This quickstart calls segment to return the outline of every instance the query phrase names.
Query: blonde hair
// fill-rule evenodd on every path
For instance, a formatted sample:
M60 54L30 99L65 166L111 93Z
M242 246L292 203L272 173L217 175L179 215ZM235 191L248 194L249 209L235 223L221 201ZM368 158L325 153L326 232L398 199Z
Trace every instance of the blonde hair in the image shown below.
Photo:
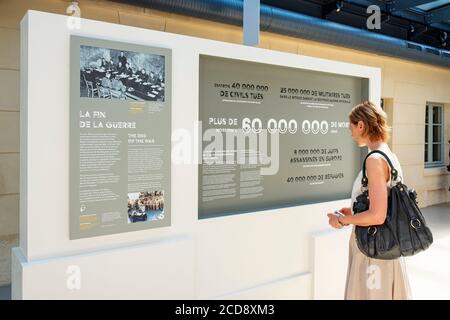
M349 121L355 125L360 121L364 122L365 128L362 136L368 136L370 141L373 142L380 140L384 142L389 141L391 128L387 124L387 116L385 112L380 108L375 106L376 105L369 101L365 101L353 107L348 116Z

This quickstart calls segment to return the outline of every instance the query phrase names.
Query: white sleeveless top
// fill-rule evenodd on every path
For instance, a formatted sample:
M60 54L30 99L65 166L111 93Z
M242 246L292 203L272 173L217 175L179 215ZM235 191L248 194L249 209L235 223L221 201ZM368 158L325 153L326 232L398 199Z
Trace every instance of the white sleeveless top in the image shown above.
M388 157L397 171L399 178L403 183L403 173L398 159L396 155L391 151L389 147L386 143L383 143L376 149L384 152ZM362 169L361 169L353 184L351 200L351 209L353 214L353 204L357 196L362 193L361 189L362 185L361 183L362 175ZM376 157L380 158L384 160L388 166L389 172L389 180L386 184L387 187L390 188L392 182L390 177L391 169L385 158L379 153L376 153L369 156L372 157ZM369 152L374 151L369 148ZM367 176L367 171L366 174Z

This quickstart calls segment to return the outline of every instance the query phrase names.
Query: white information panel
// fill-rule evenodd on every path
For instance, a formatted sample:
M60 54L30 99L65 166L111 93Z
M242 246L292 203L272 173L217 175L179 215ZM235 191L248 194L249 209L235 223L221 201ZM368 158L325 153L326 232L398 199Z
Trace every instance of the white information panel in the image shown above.
M323 255L322 249L330 247L326 244L342 238L342 232L329 230L325 212L350 205L350 199L336 200L206 219L198 219L198 182L199 100L199 56L204 55L329 73L369 79L369 100L380 101L380 69L245 46L84 19L74 29L67 16L29 11L22 20L21 29L21 179L20 202L20 247L13 249L12 284L13 299L92 299L96 298L161 299L265 298L309 299L332 287L338 293L344 284L339 281L330 283L328 289L314 283L315 274L331 264ZM169 226L70 240L69 224L70 40L74 36L93 38L171 50L172 71L171 116L171 222ZM343 243L339 262L333 258L333 264L342 266L335 278L344 280L347 248Z

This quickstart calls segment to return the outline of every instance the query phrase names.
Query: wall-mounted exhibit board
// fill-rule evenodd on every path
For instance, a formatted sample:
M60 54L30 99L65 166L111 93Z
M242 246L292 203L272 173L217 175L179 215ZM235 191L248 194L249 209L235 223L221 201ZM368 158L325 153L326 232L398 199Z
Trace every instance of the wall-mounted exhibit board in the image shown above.
M170 213L171 85L171 56L170 49L152 47L85 37L72 36L70 58L71 77L70 90L70 153L69 157L70 173L69 179L70 207L70 239L139 230L170 225Z
M203 132L202 146L203 156L199 172L199 217L203 218L335 200L351 197L352 183L359 169L361 152L350 137L348 114L354 105L368 99L368 79L364 78L230 59L200 55L200 81L199 114Z
M200 81L204 57L240 63L265 65L282 70L297 70L325 73L332 79L335 75L346 76L350 79L368 79L369 100L380 101L380 69L251 47L84 19L74 26L66 16L30 11L21 22L21 154L20 247L13 249L13 297L18 298L128 298L132 299L147 298L311 298L342 286L340 279L345 279L346 248L336 248L335 255L342 250L342 258L332 258L336 273L340 274L325 288L313 281L323 267L332 263L321 252L334 237L333 231L320 241L315 239L328 229L326 212L349 205L349 199L333 200L329 197L319 202L264 210L257 208L251 209L251 214L228 215L209 219L199 219L202 205L199 201L199 163L194 161L201 153L198 147L201 135L198 123L205 88ZM120 193L120 214L128 218L128 200L139 200L139 196L161 196L160 190L169 188L170 208L170 224L136 230L123 220L122 229L101 235L97 231L107 229L98 225L92 230L98 230L84 238L81 232L72 239L70 231L72 175L73 149L81 140L71 143L71 115L77 111L77 124L88 119L83 111L90 111L105 122L136 122L136 128L118 128L116 139L126 130L132 130L130 139L125 141L127 160L133 139L163 139L167 133L164 120L147 127L155 114L146 111L159 104L170 100L171 148L170 181L161 181L161 187L130 188L129 163L116 163L121 169L117 173L112 169L103 173L125 175L120 189L104 188ZM171 65L165 59L165 73L171 68L171 73L146 88L132 78L122 82L124 89L115 81L113 90L106 92L101 87L112 86L122 49L125 56L136 62L133 53L166 56L170 51ZM277 120L296 118L299 131L303 120L345 121L348 104L336 104L336 108L343 108L342 118L287 116L279 104L277 114L250 115L251 120L260 117L265 126L268 116ZM71 39L78 39L89 57L103 51L105 62L81 57L77 63L71 60ZM93 207L88 203L86 207L74 205L77 219L91 209L102 222L118 216L102 214L112 210ZM349 83L345 88L321 86L324 91L355 94L359 85ZM117 108L134 97L135 110L128 105L116 113ZM131 209L131 216L137 216L144 211L138 206ZM151 59L151 66L162 66L162 59ZM72 69L76 70L76 85L71 87ZM169 97L161 84L171 82ZM112 57L116 67L102 66ZM89 85L90 79L101 80L98 87ZM214 76L207 81L223 81L228 79ZM347 189L352 182L350 178L341 185ZM80 96L78 103L71 101L74 93ZM220 117L232 117L231 108ZM342 142L342 152L352 147ZM87 131L79 127L75 136ZM164 148L163 162L170 150ZM260 76L265 82L275 78ZM147 74L142 84L153 76ZM152 178L142 183L156 183ZM288 147L288 158L294 150ZM313 110L312 116L323 110ZM112 75L104 77L109 69ZM140 221L135 225L148 223Z

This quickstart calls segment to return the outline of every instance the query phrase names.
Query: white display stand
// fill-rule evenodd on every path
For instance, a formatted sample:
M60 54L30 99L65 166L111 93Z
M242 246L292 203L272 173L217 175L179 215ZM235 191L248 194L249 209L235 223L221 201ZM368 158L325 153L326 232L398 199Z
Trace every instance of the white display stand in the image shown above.
M198 101L199 55L204 54L369 78L370 101L380 101L380 69L245 46L96 21L82 19L79 30L68 28L67 16L33 11L28 11L21 24L21 128L20 247L13 249L12 280L12 295L14 299L231 299L235 298L284 299L342 298L347 260L349 229L335 232L329 228L326 212L345 206L350 206L350 199L201 220L197 216L198 169L196 164L172 164L172 225L168 227L75 240L69 240L69 47L71 34L168 48L172 48L172 130L185 129L192 133L194 122L198 120Z

